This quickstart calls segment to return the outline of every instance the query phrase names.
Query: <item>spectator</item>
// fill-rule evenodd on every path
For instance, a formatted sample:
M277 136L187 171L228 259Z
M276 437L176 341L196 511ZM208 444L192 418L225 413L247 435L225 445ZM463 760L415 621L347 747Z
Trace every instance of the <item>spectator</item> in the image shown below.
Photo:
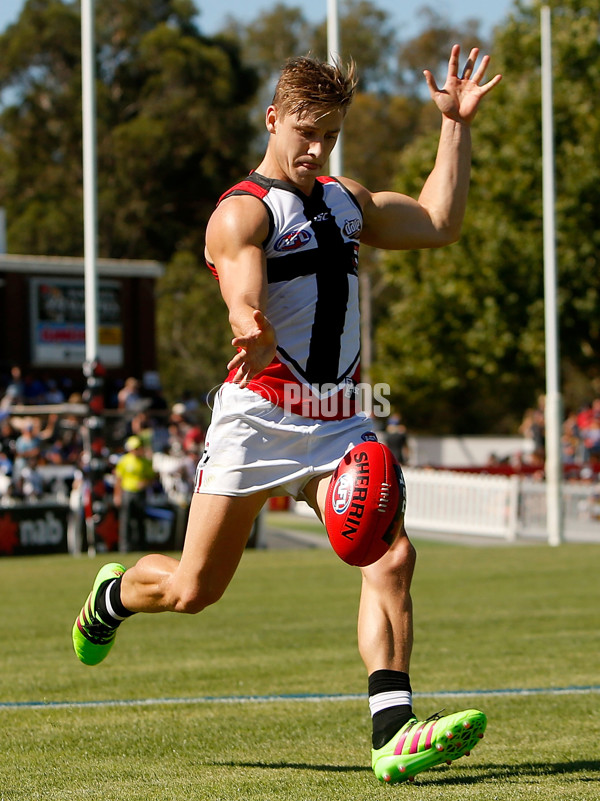
M20 433L15 429L7 412L3 411L0 415L4 415L0 420L0 447L4 453L6 453L13 462L16 454L16 441Z
M29 405L36 405L46 403L46 399L47 387L43 380L31 373L27 373L24 379L24 395L25 403Z
M41 452L41 438L35 433L33 419L27 419L24 424L21 435L17 439L15 445L15 452L16 456L14 464L13 476L15 483L19 482L21 475L21 471L27 466L31 467L31 460L37 460Z
M64 394L54 379L48 379L47 384L47 389L44 402L48 404L60 404L64 402L65 398Z
M37 500L41 498L44 492L44 486L43 479L38 469L39 463L37 458L32 457L26 460L26 465L21 469L16 488L17 494L22 497L25 501Z
M600 458L600 417L594 414L589 421L585 429L581 430L580 434L583 441L584 451L584 461L587 462L591 460Z
M0 502L4 502L4 497L8 497L11 493L12 487L12 476L13 464L9 455L2 450L0 450Z
M142 442L145 454L150 458L153 450L153 426L149 415L145 410L134 415L129 424L130 434L138 437Z
M531 408L526 411L519 429L519 433L531 443L531 451L535 459L543 458L545 451L545 419L544 410L539 405L535 408Z
M402 423L401 414L395 413L390 416L386 427L385 438L386 443L400 464L407 464L409 455L407 427Z
M188 420L193 421L197 419L199 412L199 403L189 390L185 390L182 395L181 403L184 407L184 414Z
M23 404L25 399L25 386L23 381L20 367L15 365L11 369L11 377L0 405L5 409L18 404Z
M119 510L119 551L124 552L140 549L144 542L144 536L146 493L155 476L151 461L144 454L144 447L140 437L132 436L127 439L125 446L126 453L118 462L115 468L114 501Z
M128 377L125 381L124 385L117 395L118 404L118 408L122 410L136 410L141 399L140 390L140 383L138 379L134 377Z

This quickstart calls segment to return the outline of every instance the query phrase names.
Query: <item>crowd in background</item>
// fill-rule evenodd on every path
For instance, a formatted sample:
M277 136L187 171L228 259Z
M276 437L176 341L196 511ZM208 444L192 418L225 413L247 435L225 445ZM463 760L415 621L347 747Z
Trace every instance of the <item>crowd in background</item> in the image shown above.
M156 477L151 489L156 495L164 494L170 497L188 496L193 486L195 467L203 449L204 427L200 419L200 404L188 392L170 408L159 389L144 387L138 378L131 377L113 387L106 387L106 412L101 430L89 430L86 417L78 410L85 408L84 392L69 392L69 381L61 388L55 380L21 375L19 368L13 368L0 397L0 499L5 504L36 499L49 492L61 495L69 492L74 481L80 480L87 470L91 459L102 460L105 465L107 492L112 492L115 477L114 468L124 454L126 442L133 436L140 438L144 456L152 461ZM58 411L49 407L65 403L80 408L75 412ZM23 407L35 409L35 413L23 413ZM48 414L39 408L49 406Z
M586 480L595 477L600 471L600 397L592 400L576 410L568 410L562 422L561 439L561 458L567 477ZM536 406L526 410L519 430L520 434L530 442L530 459L533 464L543 466L546 446L546 429L545 396L541 395L538 399Z

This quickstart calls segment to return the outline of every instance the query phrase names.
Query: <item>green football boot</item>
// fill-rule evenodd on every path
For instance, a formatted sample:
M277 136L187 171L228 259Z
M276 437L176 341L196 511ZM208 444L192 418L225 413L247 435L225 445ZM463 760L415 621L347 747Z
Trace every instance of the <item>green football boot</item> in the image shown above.
M108 654L113 645L118 630L114 627L108 626L99 616L96 612L96 601L99 591L104 584L123 575L125 567L117 563L111 563L102 567L97 575L91 592L75 622L72 631L72 639L75 652L80 661L87 665L95 665L101 662Z
M416 774L445 762L449 764L453 761L469 753L484 735L487 719L483 713L474 709L464 711L445 716L435 715L425 721L419 721L415 718L408 721L390 741L380 749L372 749L372 766L378 781L390 784L413 780Z

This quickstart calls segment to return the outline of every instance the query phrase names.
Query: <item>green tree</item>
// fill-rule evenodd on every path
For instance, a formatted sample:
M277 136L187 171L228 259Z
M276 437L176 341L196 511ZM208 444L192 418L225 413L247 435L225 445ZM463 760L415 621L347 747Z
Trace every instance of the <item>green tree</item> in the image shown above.
M539 3L518 7L506 25L496 31L492 70L503 72L504 80L487 101L474 124L474 163L472 187L463 234L459 242L442 250L388 255L385 261L389 306L377 330L378 378L390 380L396 401L414 429L456 432L514 431L524 410L544 387L544 321L540 51ZM553 4L553 28L558 261L559 267L561 346L564 372L571 379L565 390L566 405L578 404L582 385L590 393L598 379L600 349L598 313L598 195L600 191L599 120L591 109L600 89L599 2L585 4L571 0ZM415 142L402 157L397 187L416 193L434 158L435 136Z
M230 330L226 308L221 298L218 284L206 266L199 266L195 255L188 250L175 254L163 278L159 281L157 300L157 324L161 380L172 398L180 398L187 389L206 397L226 377L226 365L233 354Z
M251 137L247 109L257 87L255 72L242 66L236 49L228 41L207 39L193 26L194 5L187 0L109 0L99 5L96 32L98 60L97 72L99 223L99 250L105 256L169 260L176 248L193 247L201 254L202 228L216 197L244 169L245 143ZM0 47L6 55L0 65L0 85L12 100L0 115L2 174L0 178L0 201L7 207L9 245L13 251L76 255L82 251L81 194L82 190L80 36L79 3L64 3L57 0L28 0L20 19L0 39Z
M464 52L468 52L474 45L484 49L488 46L480 32L480 21L476 19L468 19L459 25L454 25L438 11L425 5L416 12L420 20L419 32L409 40L401 42L397 52L397 68L396 77L400 87L404 93L408 92L422 97L426 97L423 79L423 70L426 66L434 75L445 76L447 69L448 54L455 43L460 43Z
M167 264L167 274L161 286L159 304L161 369L172 376L175 390L182 384L204 393L222 378L225 361L219 349L207 348L207 338L219 342L228 328L213 301L217 286L203 264L204 227L220 193L249 169L248 150L254 133L248 111L259 83L256 71L242 64L237 46L223 37L208 39L192 23L196 10L190 0L106 0L96 5L99 255L117 258L155 258ZM0 37L0 88L5 102L0 114L0 202L7 210L9 248L12 252L78 256L83 252L80 28L79 3L56 0L28 0L18 21ZM169 339L181 308L169 295L170 291L178 293L187 280L186 303L191 304L187 351Z

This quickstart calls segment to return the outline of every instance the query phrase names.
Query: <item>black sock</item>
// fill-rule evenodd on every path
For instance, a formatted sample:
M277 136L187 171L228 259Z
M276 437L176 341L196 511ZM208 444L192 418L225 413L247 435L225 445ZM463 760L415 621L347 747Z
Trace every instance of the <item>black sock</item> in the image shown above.
M390 704L377 709L372 715L373 732L372 737L373 748L379 749L392 738L405 723L413 717L411 697L412 691L408 674L399 671L389 670L378 670L369 676L368 688L370 703L383 693L398 693L403 697L401 701L390 699Z
M121 600L120 591L122 576L119 577L105 582L97 596L96 603L96 609L101 619L112 628L118 627L123 620L135 614L124 607Z

